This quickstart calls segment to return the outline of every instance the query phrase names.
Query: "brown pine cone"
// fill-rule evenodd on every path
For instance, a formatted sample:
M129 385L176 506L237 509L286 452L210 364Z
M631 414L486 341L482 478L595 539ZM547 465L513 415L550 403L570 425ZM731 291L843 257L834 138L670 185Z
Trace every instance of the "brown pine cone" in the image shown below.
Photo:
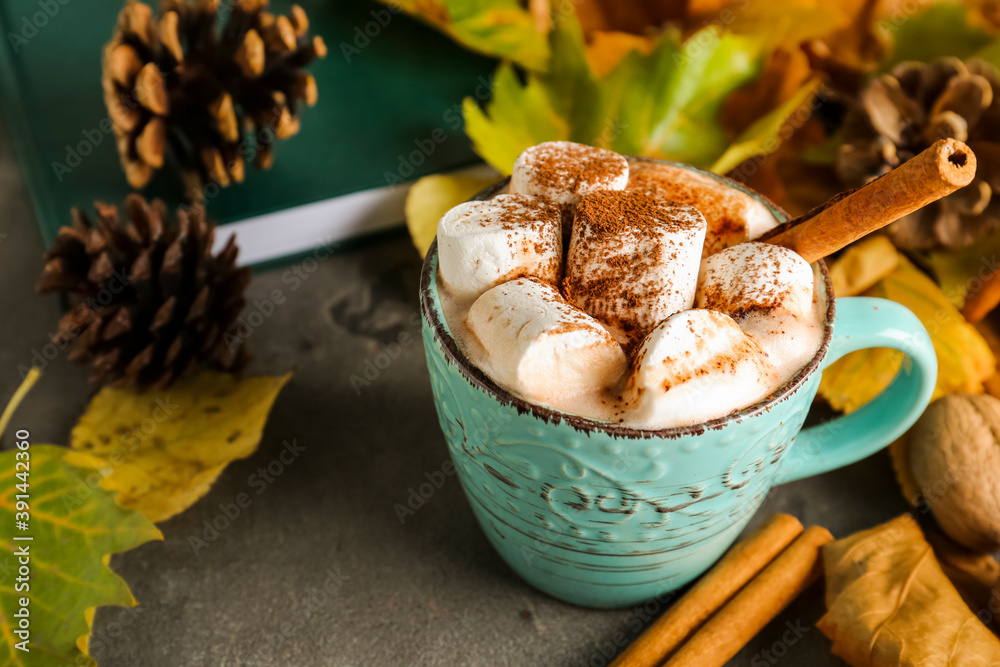
M299 105L314 105L317 98L316 80L302 69L313 60L327 55L322 38L309 36L307 14L295 4L289 16L277 16L266 11L268 0L229 0L224 25L216 27L221 0L161 0L159 19L146 4L130 0L120 12L113 38L103 49L103 88L124 171L132 187L143 187L165 162L165 153L170 151L183 171L190 195L196 198L209 181L224 187L244 179L244 158L252 159L258 167L268 168L273 160L273 140L291 137L299 131Z
M178 210L176 225L166 221L166 205L158 199L148 204L141 196L132 194L126 200L125 211L131 223L121 224L116 206L96 203L96 223L92 223L82 211L74 209L72 227L63 227L45 258L45 268L36 288L40 293L63 292L70 298L71 308L61 319L53 341L60 346L70 345L69 358L74 362L92 364L91 383L141 389L165 387L199 363L212 362L228 370L239 370L248 359L246 347L231 333L244 304L243 293L250 280L249 269L235 267L238 250L232 237L219 254L211 255L216 225L206 219L202 209Z
M1000 226L1000 197L993 197L993 191L1000 191L1000 73L990 64L975 59L965 63L958 59L947 57L929 64L905 62L873 80L862 93L845 120L843 141L836 159L836 172L845 186L857 187L881 175L918 154L940 138L954 138L968 143L978 158L978 176L969 186L894 223L887 228L893 241L904 249L921 250L964 247L982 239Z

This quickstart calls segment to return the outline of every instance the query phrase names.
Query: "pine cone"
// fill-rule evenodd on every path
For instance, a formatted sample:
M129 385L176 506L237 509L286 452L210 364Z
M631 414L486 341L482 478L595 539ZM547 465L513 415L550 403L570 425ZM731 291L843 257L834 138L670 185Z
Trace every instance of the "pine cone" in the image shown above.
M95 225L78 209L73 210L73 226L61 228L52 248L45 255L45 268L36 288L40 293L65 292L70 298L72 308L62 317L52 341L61 347L71 345L69 357L73 362L92 362L91 383L141 389L166 387L198 363L214 362L226 370L238 370L248 358L246 347L230 332L244 304L243 292L250 280L249 269L235 267L238 250L232 237L219 254L211 255L216 225L206 220L202 209L178 210L176 225L166 222L166 206L160 199L149 203L135 193L127 198L125 210L132 224L120 224L117 206L96 203L97 217Z
M258 167L268 168L273 160L272 141L292 136L299 131L299 104L314 105L317 98L316 80L301 68L327 52L321 37L309 37L307 15L297 4L288 16L276 16L264 10L268 0L228 0L224 27L216 28L220 0L161 0L158 20L147 5L131 0L121 10L112 40L105 46L103 60L103 85L105 100L117 139L121 163L131 186L141 188L163 164L167 147L182 169L189 192L196 200L208 181L224 187L244 179L244 157L252 159Z
M970 185L937 202L907 216L887 228L894 242L903 249L922 250L964 247L981 240L1000 225L1000 196L994 197L992 192L1000 190L1000 75L993 65L977 60L966 62L949 57L927 64L905 61L871 82L845 119L844 138L836 159L837 175L846 186L856 187L870 181L913 157L940 138L954 138L968 143L978 158L978 175Z

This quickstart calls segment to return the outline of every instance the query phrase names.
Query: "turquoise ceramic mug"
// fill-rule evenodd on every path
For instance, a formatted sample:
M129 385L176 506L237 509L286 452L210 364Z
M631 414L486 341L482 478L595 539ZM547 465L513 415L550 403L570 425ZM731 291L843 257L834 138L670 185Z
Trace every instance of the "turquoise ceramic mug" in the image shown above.
M781 388L765 400L723 418L693 426L652 431L632 429L562 413L524 401L508 393L475 367L458 348L441 310L436 281L438 261L435 244L426 257L421 278L422 329L432 387L440 421L464 491L484 532L501 556L523 579L554 597L588 607L617 607L631 605L685 585L712 565L735 540L772 486L832 470L872 455L904 432L922 412L931 397L937 374L936 356L926 330L910 311L893 302L871 298L832 298L828 269L819 261L827 307L824 342L814 358ZM890 387L860 410L818 426L802 429L824 367L851 351L875 347L896 348L909 357ZM729 179L708 175L762 200L782 222L788 215L755 193ZM506 186L503 181L475 198L487 199Z

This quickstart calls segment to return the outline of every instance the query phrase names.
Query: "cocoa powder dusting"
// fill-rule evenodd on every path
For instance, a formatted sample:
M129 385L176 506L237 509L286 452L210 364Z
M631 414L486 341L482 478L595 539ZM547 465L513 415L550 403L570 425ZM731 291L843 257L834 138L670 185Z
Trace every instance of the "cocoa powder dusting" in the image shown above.
M650 285L650 277L659 273L658 268L677 259L677 250L664 234L690 231L704 224L700 214L691 207L667 201L640 192L600 191L586 195L577 206L568 261L584 265L603 265L602 269L591 271L567 270L563 285L564 295L579 307L606 324L621 331L629 340L625 347L632 349L646 333L639 317L633 315L641 306L664 292L663 286ZM604 306L611 303L625 307L614 308L617 314Z
M582 189L609 183L623 174L623 161L619 155L611 151L565 142L552 143L536 146L527 165L532 169L532 180L539 186L551 192L580 193Z
M638 169L634 166L626 189L692 206L699 210L705 217L708 224L708 231L704 248L704 256L714 254L728 247L748 240L746 225L741 216L740 193L727 188L723 190L708 178L670 165L644 165Z

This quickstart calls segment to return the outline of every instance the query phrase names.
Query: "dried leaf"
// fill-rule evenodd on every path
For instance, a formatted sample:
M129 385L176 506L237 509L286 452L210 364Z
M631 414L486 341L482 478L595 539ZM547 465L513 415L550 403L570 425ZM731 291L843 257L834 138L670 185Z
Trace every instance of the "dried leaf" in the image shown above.
M413 242L421 256L425 255L436 235L437 224L444 213L456 205L466 201L496 180L463 176L432 175L421 178L414 183L408 193L405 206L406 222Z
M872 235L848 247L829 268L835 295L839 297L848 296L855 296L869 289L896 269L899 264L899 254L889 239L881 235Z
M100 468L100 462L62 447L33 443L27 452L10 450L0 453L0 522L11 531L15 528L16 496L26 490L30 509L26 530L18 536L31 536L31 541L13 541L9 537L0 543L0 568L7 583L0 594L0 647L5 655L3 665L24 666L67 667L96 664L86 653L92 608L104 605L133 606L137 604L125 581L107 567L108 555L126 551L146 542L163 538L155 526L139 513L116 505L113 494L97 486L102 475L83 468ZM30 628L29 653L16 649L14 645L22 639L13 633L19 629L17 613L21 596L29 598ZM28 548L30 579L14 581L20 566L24 563L18 549ZM14 588L26 583L29 588Z
M139 394L105 387L94 398L70 435L70 448L90 454L111 471L101 482L102 488L119 492L118 501L123 507L137 510L155 522L161 522L183 511L204 495L224 468L232 461L250 456L257 448L270 410L278 394L292 375L238 378L226 373L205 372L175 383L169 390Z
M863 294L893 300L909 308L927 328L937 354L939 369L934 398L956 392L982 393L984 381L993 374L996 361L985 340L962 316L937 285L904 257L900 256L898 267ZM903 353L883 348L875 348L850 353L823 371L819 392L835 409L847 412L855 410L880 393L893 379L902 362Z
M958 665L965 667L983 667L1000 663L1000 641L972 613L945 575L912 516L904 515L885 524L824 545L827 612L816 626L833 641L832 652L855 667Z
M548 28L547 12L541 11L536 7L526 9L516 0L381 0L386 4L404 11L437 28L464 46L484 54L510 60L530 69L543 70L547 66L549 51L545 35Z
M728 94L754 77L760 69L762 51L759 39L737 36L711 26L682 41L677 30L665 31L649 56L632 50L604 77L596 77L587 64L583 37L577 22L571 17L558 23L552 33L552 57L547 74L529 73L523 84L507 64L502 65L494 78L493 97L483 110L471 99L464 100L465 129L478 153L497 169L507 174L520 151L530 146L547 140L569 140L608 148L627 154L667 158L703 166L712 165L730 145L718 119L722 102Z

